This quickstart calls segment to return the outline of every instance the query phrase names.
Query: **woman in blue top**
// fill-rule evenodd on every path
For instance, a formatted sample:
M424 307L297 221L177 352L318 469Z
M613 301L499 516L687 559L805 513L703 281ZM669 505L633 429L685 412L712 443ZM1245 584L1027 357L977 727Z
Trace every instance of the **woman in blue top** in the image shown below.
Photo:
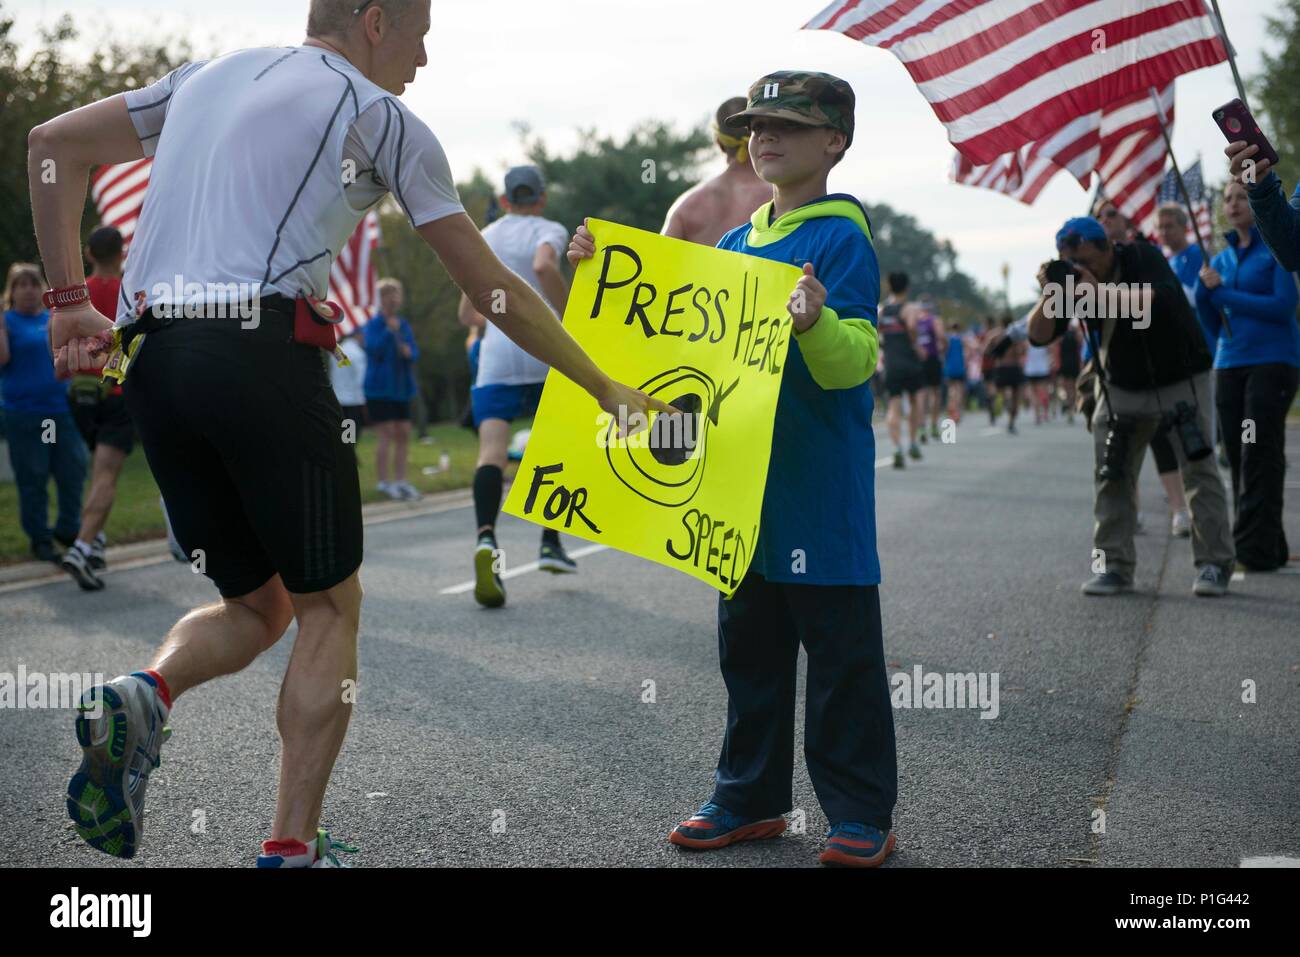
M42 308L41 299L45 284L40 268L29 264L15 264L9 269L4 290L4 312L0 327L0 396L3 400L6 435L19 498L20 522L36 559L59 563L61 558L51 539L70 548L80 531L83 490L89 455L70 410L66 384L57 380L48 343L49 314ZM58 492L58 518L53 531L48 526L48 482L53 476Z
M1264 243L1244 186L1232 181L1225 190L1223 200L1226 219L1234 229L1227 236L1228 247L1201 271L1196 291L1198 314L1211 342L1218 341L1215 360L1217 403L1225 447L1231 464L1236 517L1234 527L1237 560L1247 568L1264 572L1286 565L1290 554L1282 523L1285 464L1285 419L1300 382L1300 330L1296 317L1298 297L1294 277L1276 261ZM1232 333L1229 339L1223 329L1220 311L1228 315Z
M382 309L364 327L364 343L367 359L364 387L368 417L376 432L376 466L379 491L394 499L417 500L422 495L407 479L408 451L411 428L411 403L416 390L415 367L418 351L414 334L409 322L398 314L403 302L403 287L399 281L387 277L376 284Z

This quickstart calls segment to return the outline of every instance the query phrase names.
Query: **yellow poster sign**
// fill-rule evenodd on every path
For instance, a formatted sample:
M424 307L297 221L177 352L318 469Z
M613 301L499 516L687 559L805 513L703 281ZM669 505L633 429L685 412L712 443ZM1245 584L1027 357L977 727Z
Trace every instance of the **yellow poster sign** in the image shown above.
M754 554L771 449L774 417L792 326L786 304L802 272L795 267L729 251L722 251L599 220L589 221L597 254L577 267L563 325L607 375L683 410L683 416L652 416L647 428L621 440L618 432L644 424L626 412L623 421L602 411L591 396L557 372L548 376L525 453L504 511L577 537L605 544L674 568L705 581L730 596L742 580Z

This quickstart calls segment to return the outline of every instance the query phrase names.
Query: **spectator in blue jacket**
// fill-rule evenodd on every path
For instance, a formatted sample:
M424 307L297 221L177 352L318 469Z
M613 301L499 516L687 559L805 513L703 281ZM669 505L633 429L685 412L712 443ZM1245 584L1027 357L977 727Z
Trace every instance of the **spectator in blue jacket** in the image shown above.
M1249 200L1263 240L1283 268L1292 273L1300 270L1300 183L1288 204L1281 181L1267 159L1256 159L1260 147L1237 141L1224 149L1230 161L1230 171L1237 182L1248 189Z
M41 298L46 283L38 266L17 263L8 270L3 297L4 312L0 324L0 384L10 458L19 497L20 522L35 558L59 564L62 556L54 547L52 539L70 548L80 531L83 487L90 458L69 406L67 383L57 380L48 340L49 313L42 307ZM48 483L54 477L59 505L54 530L48 524Z
M1234 534L1238 561L1252 571L1274 570L1288 563L1289 550L1283 526L1285 420L1300 382L1300 328L1295 317L1299 296L1293 276L1269 253L1244 186L1230 181L1223 198L1225 216L1232 229L1226 237L1229 246L1201 271L1196 293L1199 316L1209 338L1216 341L1216 401L1232 474L1236 511ZM1230 339L1222 328L1221 311L1228 316L1232 333Z
M376 468L379 491L394 499L419 499L422 495L407 479L408 453L411 430L411 404L416 388L415 367L418 351L413 331L407 320L399 315L403 300L403 288L399 280L387 278L378 282L381 310L365 325L364 342L367 360L364 387L368 417L376 433Z

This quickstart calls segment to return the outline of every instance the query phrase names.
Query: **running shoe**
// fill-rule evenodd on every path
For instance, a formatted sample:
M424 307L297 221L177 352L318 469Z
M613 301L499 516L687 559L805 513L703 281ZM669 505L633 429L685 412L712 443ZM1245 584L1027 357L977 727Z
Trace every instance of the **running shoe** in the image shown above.
M144 803L148 777L160 763L160 748L171 732L165 725L169 712L153 684L133 674L116 678L106 684L94 686L83 694L74 728L85 757L68 785L66 806L78 835L92 847L112 856L128 859L135 856L142 842Z
M1133 587L1131 582L1114 572L1106 572L1095 576L1084 584L1081 589L1084 594L1094 596L1110 596L1132 591Z
M104 581L98 577L91 563L90 557L74 544L64 555L61 562L61 567L75 580L82 590L89 591L102 590L105 586Z
M920 444L928 444L928 435L923 426L919 433L919 440Z
M318 828L316 840L310 844L294 840L286 841L264 841L256 863L257 868L316 868L351 867L339 860L338 853L356 853L358 848L333 840L327 831Z
M913 442L910 446L908 453L909 457L915 460L921 460L922 456L921 451L917 443Z
M898 469L905 469L905 461L904 454L900 449L894 453L893 460L893 468Z
M555 574L571 574L578 572L578 566L567 554L561 545L542 543L539 555L539 569Z
M874 826L856 822L842 822L829 827L827 834L827 845L819 857L820 863L835 866L860 867L878 867L895 847L895 837L892 831L887 834Z
M1201 597L1221 597L1227 595L1229 584L1229 576L1225 569L1213 564L1207 564L1200 567L1193 588L1194 594Z
M783 816L764 819L745 817L733 814L711 800L689 819L681 822L670 832L669 841L681 847L696 850L718 849L739 841L771 838L778 836L786 830L787 824Z
M91 548L89 560L90 567L98 571L102 570L106 568L106 539L102 530L95 538L91 544Z
M498 555L498 547L493 535L486 534L479 537L474 559L475 571L475 584L474 595L479 604L489 608L497 608L505 605L506 595L503 582L495 567Z
M352 866L342 862L337 855L341 853L353 854L358 852L358 848L333 839L326 830L318 829L316 859L311 868L347 868Z
M931 437L937 441L941 437L939 428L937 424L932 424L930 431Z
M379 482L376 487L377 491L385 495L390 499L395 500L400 500L404 497L397 483L383 482Z
M1009 423L1007 428L1008 434L1013 435L1017 435L1018 433L1014 422Z
M1177 538L1187 538L1191 536L1192 526L1190 513L1188 509L1184 508L1174 511L1171 522L1171 534Z
M399 493L399 497L405 500L417 501L423 498L422 494L417 488L407 481L392 483Z

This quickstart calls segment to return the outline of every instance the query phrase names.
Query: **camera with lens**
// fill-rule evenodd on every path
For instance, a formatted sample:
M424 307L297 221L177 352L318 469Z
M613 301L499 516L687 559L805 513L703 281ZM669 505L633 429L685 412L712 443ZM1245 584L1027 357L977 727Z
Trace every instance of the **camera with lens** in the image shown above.
M1212 455L1212 450L1200 428L1196 409L1186 401L1180 401L1175 406L1171 417L1172 427L1176 432L1187 460L1192 463Z
M1064 260L1057 259L1046 263L1045 270L1048 283L1061 286L1065 286L1068 276L1072 276L1077 280L1081 275L1074 266Z
M1115 481L1124 479L1131 441L1136 429L1136 420L1113 414L1109 419L1104 449L1104 461L1096 473L1099 481Z

